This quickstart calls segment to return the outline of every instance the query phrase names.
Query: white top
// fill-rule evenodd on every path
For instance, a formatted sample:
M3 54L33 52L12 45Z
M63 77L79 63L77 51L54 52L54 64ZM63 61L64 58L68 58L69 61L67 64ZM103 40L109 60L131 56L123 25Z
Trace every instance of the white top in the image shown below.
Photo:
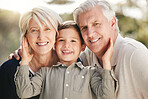
M117 93L117 99L148 99L148 49L141 43L135 40L128 38L123 38L119 33L118 36L114 45L114 52L111 60L111 64L113 67L115 74L116 78L118 79L119 85L119 89ZM100 64L99 63L95 54L87 48L81 55L81 59L82 59L84 65L92 65L96 64L97 65L101 68Z

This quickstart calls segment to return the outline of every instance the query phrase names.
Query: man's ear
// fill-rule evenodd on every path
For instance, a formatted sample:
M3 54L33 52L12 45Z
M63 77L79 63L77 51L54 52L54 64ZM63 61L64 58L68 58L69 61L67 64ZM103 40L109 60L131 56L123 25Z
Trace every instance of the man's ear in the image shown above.
M114 15L111 21L111 26L113 30L116 30L116 24L117 20L115 16Z
M86 44L82 44L82 51L84 51L86 47Z
M56 48L56 41L53 47L53 50L57 49Z

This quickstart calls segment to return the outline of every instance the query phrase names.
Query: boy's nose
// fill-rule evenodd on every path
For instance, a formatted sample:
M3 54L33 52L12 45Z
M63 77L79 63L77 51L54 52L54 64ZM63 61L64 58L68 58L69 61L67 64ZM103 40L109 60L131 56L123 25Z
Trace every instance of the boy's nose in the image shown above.
M65 42L65 46L67 49L70 45L70 43L69 42Z

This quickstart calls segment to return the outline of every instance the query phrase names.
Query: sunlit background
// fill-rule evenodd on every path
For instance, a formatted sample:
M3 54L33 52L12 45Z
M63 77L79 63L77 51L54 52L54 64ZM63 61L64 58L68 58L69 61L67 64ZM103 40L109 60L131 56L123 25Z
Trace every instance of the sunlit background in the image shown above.
M39 6L44 6L48 7L53 10L57 12L61 16L64 21L67 20L71 20L73 19L72 14L73 10L81 3L85 1L86 0L0 0L0 50L1 48L0 55L0 64L1 64L8 59L9 54L18 48L20 43L19 42L19 38L20 36L18 24L20 16L20 15L34 7ZM148 1L146 0L106 0L114 7L112 8L116 11L117 17L119 20L119 27L122 35L125 36L131 37L141 42L147 46L148 48Z

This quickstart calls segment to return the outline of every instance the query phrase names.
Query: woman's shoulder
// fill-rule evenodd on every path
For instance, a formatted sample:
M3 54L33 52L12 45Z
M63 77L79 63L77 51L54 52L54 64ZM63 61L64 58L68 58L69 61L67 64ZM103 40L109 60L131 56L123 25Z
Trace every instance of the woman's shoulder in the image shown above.
M12 60L8 60L1 64L3 65L0 66L0 70L6 71L10 72L16 70L17 66L19 66L19 64L20 60L16 60L15 58L10 59Z

